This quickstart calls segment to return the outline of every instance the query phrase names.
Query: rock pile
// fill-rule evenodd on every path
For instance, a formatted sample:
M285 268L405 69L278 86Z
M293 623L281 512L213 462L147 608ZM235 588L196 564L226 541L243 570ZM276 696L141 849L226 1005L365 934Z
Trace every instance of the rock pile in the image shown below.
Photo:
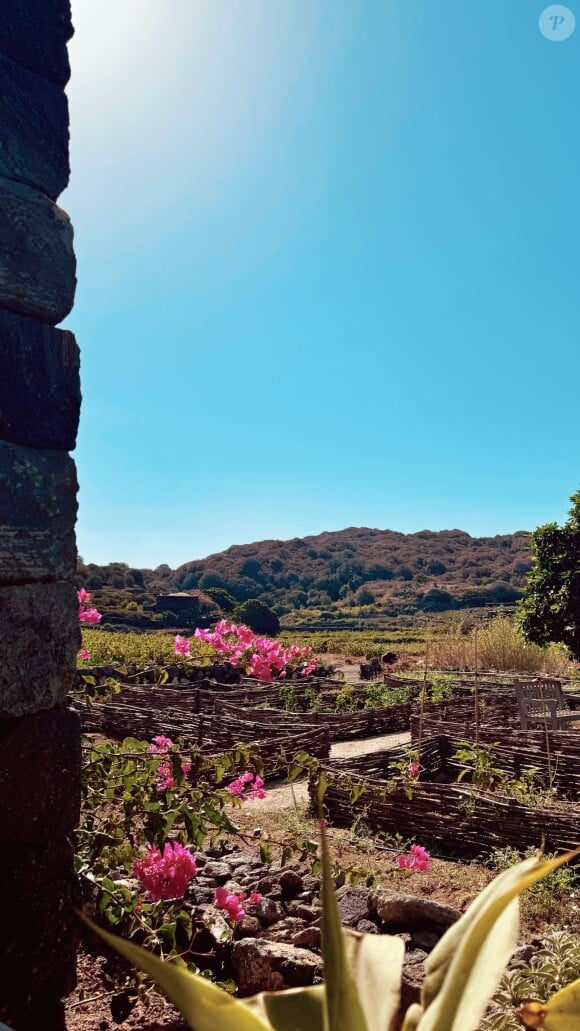
M283 867L275 862L267 867L254 855L237 849L223 841L219 846L197 856L198 876L189 889L187 900L191 907L195 930L192 946L192 952L221 978L234 977L242 997L261 991L309 985L319 982L322 974L320 950L320 879L295 862ZM456 911L432 901L407 894L379 889L374 891L345 884L343 875L336 881L338 905L343 925L365 933L399 935L405 943L405 962L403 982L403 1001L405 1006L417 1000L424 972L423 961L445 931L460 916ZM247 915L233 930L213 904L214 889L222 886L236 894L258 892L263 898L258 904L243 903Z

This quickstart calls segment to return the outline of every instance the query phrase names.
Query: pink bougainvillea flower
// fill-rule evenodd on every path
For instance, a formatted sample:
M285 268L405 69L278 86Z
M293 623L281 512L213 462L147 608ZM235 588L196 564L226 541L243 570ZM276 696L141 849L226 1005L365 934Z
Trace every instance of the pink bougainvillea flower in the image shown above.
M253 891L250 895L248 901L252 904L259 904L262 900L262 895L258 892Z
M77 591L77 598L80 604L84 604L89 601L91 597L91 593L87 591L83 587Z
M246 771L240 775L225 788L228 792L244 801L247 799L262 799L266 797L266 792L263 786L264 784L263 778L248 771ZM246 794L246 787L248 790Z
M79 652L79 658L84 661L87 661L90 657L90 651L86 648L82 648Z
M93 625L99 623L102 617L96 608L84 609L79 609L79 620Z
M266 797L266 792L263 787L264 783L263 779L258 775L256 775L253 784L251 785L250 796L248 796L252 799L262 799Z
M420 768L418 763L409 763L408 772L409 776L413 778L416 777L419 773Z
M214 895L214 904L216 908L225 910L232 922L241 922L245 916L245 911L241 903L240 897L235 894L230 893L226 888L215 888Z
M140 882L142 886L148 893L150 900L154 902L163 899L171 899L183 897L190 882L196 875L197 871L195 857L183 846L176 842L165 844L163 853L156 847L148 846L148 851L145 857L134 861L133 874Z
M188 657L190 654L190 641L179 634L175 636L174 645L174 650L176 655L180 655Z
M412 845L408 855L404 856L398 856L396 861L399 869L405 869L411 872L422 872L430 870L431 860L430 855L423 846L417 845Z
M163 790L176 787L176 782L173 775L173 769L171 760L167 751L175 744L170 738L160 735L154 738L148 750L152 754L161 757L162 761L159 766L157 772L157 787ZM191 767L191 762L187 760L183 759L181 765L183 776L186 777Z
M234 667L242 668L245 672L265 683L269 683L276 679L284 679L290 673L297 672L304 676L308 675L316 669L317 661L313 658L310 646L302 648L296 645L284 649L279 641L256 635L248 626L240 625L222 619L217 622L214 631L196 627L195 637L212 647L214 652Z

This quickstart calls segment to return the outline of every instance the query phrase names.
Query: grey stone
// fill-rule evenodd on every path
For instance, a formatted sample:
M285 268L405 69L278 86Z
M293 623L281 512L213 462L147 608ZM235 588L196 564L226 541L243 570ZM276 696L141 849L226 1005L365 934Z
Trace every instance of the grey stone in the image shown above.
M369 907L371 911L375 911L385 923L407 926L411 928L436 925L436 927L447 928L457 920L459 916L458 912L434 901L406 894L389 892L382 889L378 889L369 896Z
M424 963L424 962L427 957L425 950L419 949L412 949L405 953L404 963L410 966Z
M23 715L47 709L62 702L76 682L76 658L81 640L77 617L78 607L75 590L69 582L0 587L0 625L2 629L0 652L0 717Z
M195 923L191 946L194 952L204 953L212 951L215 947L219 947L225 942L230 940L232 935L232 929L221 911L217 910L213 904L201 904L192 913L192 917Z
M223 884L231 878L231 871L227 863L213 861L206 863L204 870L204 877L214 879L217 884Z
M311 949L321 949L321 930L317 927L307 927L292 936L291 940L291 944L297 947Z
M80 811L80 785L81 763L80 722L78 715L66 706L58 706L46 711L29 716L0 720L0 841L4 846L48 844L71 833L77 825Z
M286 898L294 896L303 890L303 879L297 872L291 869L285 869L280 874L278 880L282 893L282 897Z
M300 901L292 901L287 904L287 911L289 915L295 916L308 921L312 921L318 917L321 911L321 907L318 905L307 905Z
M424 931L419 931L413 932L412 936L413 944L420 949L424 949L428 952L432 950L439 940L440 935L432 931L422 930Z
M244 887L238 881L234 880L227 880L223 886L225 887L230 894L235 894L239 896L244 890Z
M255 938L262 932L262 926L260 922L256 917L246 914L243 921L238 924L236 928L236 937L250 937Z
M0 256L0 307L37 318L51 324L59 323L72 309L76 284L72 226L67 214L42 193L22 184L0 177L0 238L2 245Z
M346 885L337 892L337 901L341 922L344 926L351 927L355 927L359 921L367 918L369 913L368 900L369 893L368 889L356 888Z
M228 856L228 863L232 869L237 870L242 867L246 867L254 869L262 866L261 862L249 853L233 853Z
M272 890L275 882L271 876L265 876L258 881L257 886L257 891L264 895L268 895Z
M401 985L401 1012L404 1013L412 1004L420 1002L421 989L425 975L425 969L423 963L418 963L410 964L404 963L402 972Z
M0 441L0 585L73 578L76 566L75 526L77 510L77 483L75 463L66 453L55 451L40 451Z
M232 958L240 996L247 996L263 990L269 991L295 987L312 985L316 976L321 972L321 958L307 950L283 943L265 941L261 939L246 939L234 943Z
M259 936L265 940L283 942L287 942L294 935L304 929L306 925L304 920L296 917L287 917L270 927Z
M0 24L0 51L19 64L51 81L64 86L71 76L66 44L73 34L70 5L70 0L3 0Z
M69 179L68 138L68 108L66 94L62 88L25 69L0 54L0 122L2 129L0 148L0 175L40 190L55 200L66 187Z
M5 311L0 312L0 440L35 448L69 451L75 448L80 406L79 349L72 333L54 328L36 320Z
M269 926L284 918L285 914L283 909L280 903L269 898L264 898L256 906L253 913L258 917L264 926Z

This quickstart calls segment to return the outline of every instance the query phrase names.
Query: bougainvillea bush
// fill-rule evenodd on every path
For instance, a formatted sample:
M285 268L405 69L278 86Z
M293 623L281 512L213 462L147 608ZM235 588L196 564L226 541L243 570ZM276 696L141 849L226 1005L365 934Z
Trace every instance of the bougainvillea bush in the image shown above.
M178 634L174 638L163 634L113 634L102 631L83 629L83 648L78 658L86 661L90 658L94 664L115 663L119 665L135 664L161 667L182 663L187 670L187 665L206 666L216 661L227 662L241 672L265 682L296 676L307 676L316 670L317 662L309 646L301 647L295 645L284 648L279 641L255 634L250 628L220 619L213 631L198 628L191 639ZM98 622L94 618L90 620L84 618L84 625Z
M206 758L198 748L183 749L169 738L159 736L151 743L129 738L120 743L84 741L83 788L81 819L76 838L76 863L87 911L105 926L115 927L127 937L164 955L181 956L190 967L196 967L187 950L192 936L191 906L185 897L197 874L196 854L201 848L214 846L221 835L239 833L234 821L236 809L245 804L257 804L266 796L259 757L248 748L240 748L217 758ZM215 900L215 910L222 910L233 925L244 916L244 898L218 895ZM255 904L260 900L254 892L245 904ZM269 859L268 846L263 844L263 858Z

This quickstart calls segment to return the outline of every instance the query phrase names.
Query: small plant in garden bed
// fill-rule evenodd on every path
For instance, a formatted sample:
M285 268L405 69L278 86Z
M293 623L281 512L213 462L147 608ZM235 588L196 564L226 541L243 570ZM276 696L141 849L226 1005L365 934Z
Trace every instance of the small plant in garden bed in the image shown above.
M467 777L473 786L485 791L500 791L530 806L545 808L555 799L557 794L554 788L546 786L535 767L524 769L517 778L509 776L495 764L493 752L494 745L480 744L470 741L463 741L452 757L452 761L459 763L463 768L456 780L460 782Z
M528 966L521 966L504 974L494 995L488 1011L481 1023L479 1031L522 1031L522 1022L518 1014L522 1006L533 999L545 1004L554 994L580 978L580 940L578 936L562 931L552 931L546 937L542 947L530 958ZM580 1013L577 1023L570 1023L567 1031L574 1031L580 1024ZM542 882L539 883L529 891L541 888ZM541 1029L543 1022L535 1025Z

